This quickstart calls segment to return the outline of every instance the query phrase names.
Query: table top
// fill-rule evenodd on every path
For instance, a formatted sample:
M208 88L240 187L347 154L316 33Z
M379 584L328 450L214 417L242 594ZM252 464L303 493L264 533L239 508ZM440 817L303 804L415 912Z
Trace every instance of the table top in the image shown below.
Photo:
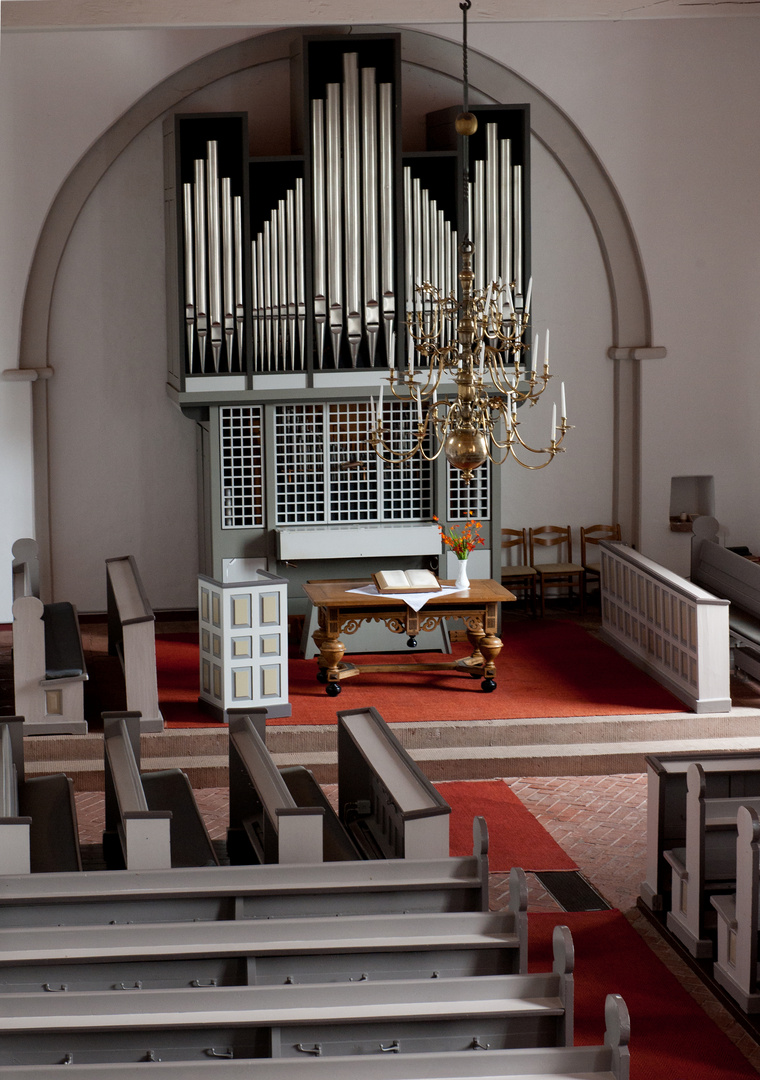
M373 583L366 579L332 579L308 581L302 588L315 607L338 606L342 608L366 608L368 604L374 607L390 607L405 603L396 596L357 594L350 591ZM481 606L487 603L496 603L512 601L516 599L514 594L492 579L471 580L469 589L456 592L436 595L426 602L425 608L440 606ZM456 583L452 580L440 579L441 584L452 586Z

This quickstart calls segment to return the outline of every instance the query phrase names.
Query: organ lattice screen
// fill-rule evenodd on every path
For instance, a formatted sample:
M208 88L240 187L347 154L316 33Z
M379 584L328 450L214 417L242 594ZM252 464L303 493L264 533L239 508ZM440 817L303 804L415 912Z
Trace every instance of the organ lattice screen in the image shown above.
M364 401L318 405L286 405L275 408L275 463L277 494L277 525L424 520L431 516L431 466L417 457L402 466L384 465L367 444L368 406ZM410 425L416 425L416 417L405 403L392 402L384 404L384 423L397 443L407 442Z
M484 467L476 470L469 485L463 482L461 472L447 463L448 499L447 517L451 521L463 520L471 516L477 519L490 519L490 468Z
M222 479L222 521L224 529L263 527L262 411L259 406L232 406L220 408L221 475Z

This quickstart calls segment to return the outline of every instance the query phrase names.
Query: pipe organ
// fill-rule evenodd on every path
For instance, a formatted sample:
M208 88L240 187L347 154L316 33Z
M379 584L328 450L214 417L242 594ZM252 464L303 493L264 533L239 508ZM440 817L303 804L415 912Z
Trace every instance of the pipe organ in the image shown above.
M470 198L465 200L461 165L463 148L454 130L455 104L425 116L426 146L404 147L401 136L402 79L397 35L303 36L300 52L291 59L291 155L275 157L249 156L249 125L254 125L255 102L240 102L241 112L176 114L165 121L169 394L199 429L201 544L200 572L225 581L225 567L243 559L289 578L296 594L299 580L330 575L323 561L305 559L290 567L280 556L276 530L335 526L341 575L366 575L371 568L352 558L351 526L383 529L392 523L398 550L388 551L390 565L430 565L430 558L404 548L404 529L437 517L455 522L472 513L484 521L496 560L500 550L499 488L485 466L470 486L442 461L427 463L418 456L398 467L381 463L368 444L369 399L390 367L402 368L411 361L406 314L423 312L428 300L414 288L426 281L446 294L458 292L458 245L466 234L476 243L476 282L511 281L520 299L530 276L527 105L473 106L480 128L470 139ZM400 444L417 423L412 407L385 397L383 425Z

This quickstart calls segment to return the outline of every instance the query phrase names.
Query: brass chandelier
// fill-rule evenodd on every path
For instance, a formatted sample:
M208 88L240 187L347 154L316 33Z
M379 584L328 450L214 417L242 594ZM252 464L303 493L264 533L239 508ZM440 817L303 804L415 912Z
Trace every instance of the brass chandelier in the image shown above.
M462 473L463 482L470 483L474 470L487 461L500 465L511 455L521 466L533 470L545 468L564 448L562 444L568 429L564 383L561 388L560 424L554 403L549 440L545 446L533 447L521 437L517 409L526 404L534 406L549 384L549 330L546 334L542 372L538 372L538 334L531 349L530 330L531 278L524 298L516 291L515 282L493 281L483 290L475 289L473 267L474 244L466 237L460 246L459 299L453 290L448 295L428 282L413 286L420 302L406 316L409 349L406 369L397 373L391 358L388 380L390 392L397 400L417 402L417 440L405 448L393 447L383 431L383 382L376 411L371 400L369 442L378 457L389 463L403 463L417 454L432 461L443 452L448 462ZM457 134L464 136L463 181L466 221L469 216L469 138L477 129L477 118L468 110L467 15L471 0L459 4L463 14L463 110L456 119ZM456 398L437 397L443 377L450 377L456 385ZM521 450L542 458L534 463L521 459ZM415 369L415 352L420 358Z

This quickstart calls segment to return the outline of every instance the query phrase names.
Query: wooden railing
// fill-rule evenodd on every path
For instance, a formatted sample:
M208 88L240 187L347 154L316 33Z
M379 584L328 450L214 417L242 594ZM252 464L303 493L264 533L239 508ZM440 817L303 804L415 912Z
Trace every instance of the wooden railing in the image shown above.
M601 552L602 630L605 638L618 650L642 667L697 713L730 712L731 705L729 680L730 672L728 601L716 597L623 544L603 540L599 545Z

